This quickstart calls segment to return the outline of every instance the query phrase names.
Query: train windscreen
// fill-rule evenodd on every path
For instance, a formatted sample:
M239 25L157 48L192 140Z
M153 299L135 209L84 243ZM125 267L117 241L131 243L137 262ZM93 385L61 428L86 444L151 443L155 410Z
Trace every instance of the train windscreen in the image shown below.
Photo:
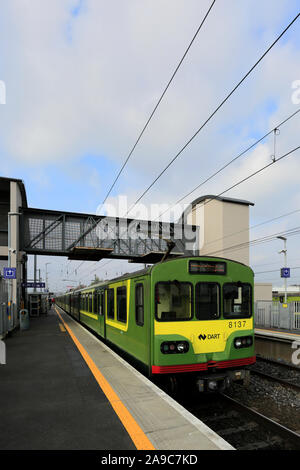
M155 303L156 319L160 321L177 321L188 320L192 318L192 284L184 282L173 281L171 282L160 282L156 284L155 295Z

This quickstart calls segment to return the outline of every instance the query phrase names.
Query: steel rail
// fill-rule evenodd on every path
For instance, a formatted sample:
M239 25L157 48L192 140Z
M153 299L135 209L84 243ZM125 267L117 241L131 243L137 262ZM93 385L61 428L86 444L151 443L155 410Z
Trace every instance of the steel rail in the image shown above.
M245 414L259 422L260 425L267 430L271 431L275 433L281 437L285 442L290 442L293 446L293 450L300 450L300 435L283 425L277 422L255 410L230 397L224 393L219 393L223 398L235 408Z
M282 385L290 387L299 392L300 392L300 385L297 384L292 382L288 379L281 378L274 375L269 374L258 370L251 370L251 374L259 376L266 379L270 381L279 383Z

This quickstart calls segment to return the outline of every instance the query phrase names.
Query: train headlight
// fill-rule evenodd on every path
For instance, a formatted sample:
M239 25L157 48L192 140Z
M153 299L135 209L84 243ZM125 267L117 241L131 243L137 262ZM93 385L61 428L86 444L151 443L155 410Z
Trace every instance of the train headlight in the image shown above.
M248 347L252 346L253 342L253 340L252 336L243 336L245 337L235 338L234 343L235 348L239 349L240 348Z
M186 349L186 344L182 342L177 344L177 349L179 353L184 353Z
M165 354L180 354L188 352L189 348L189 343L186 341L171 341L169 342L164 342L162 343L160 348L162 353Z

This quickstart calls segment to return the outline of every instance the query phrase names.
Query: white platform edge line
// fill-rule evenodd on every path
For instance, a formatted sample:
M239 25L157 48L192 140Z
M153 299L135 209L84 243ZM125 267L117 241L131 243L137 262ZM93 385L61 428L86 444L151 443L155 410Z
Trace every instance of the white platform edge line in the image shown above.
M256 335L265 336L270 336L270 337L287 339L292 341L294 339L299 339L300 335L300 334L293 333L289 333L288 335L282 332L273 332L263 330L259 330L255 329L255 333Z
M179 404L168 395L151 382L144 376L118 355L105 344L98 339L94 335L78 322L76 321L68 314L61 309L60 309L70 320L83 329L85 333L89 334L94 341L98 343L109 352L123 365L139 378L142 382L150 388L170 405L189 422L197 429L201 432L205 434L208 438L222 450L235 450L235 448L196 417L193 415Z

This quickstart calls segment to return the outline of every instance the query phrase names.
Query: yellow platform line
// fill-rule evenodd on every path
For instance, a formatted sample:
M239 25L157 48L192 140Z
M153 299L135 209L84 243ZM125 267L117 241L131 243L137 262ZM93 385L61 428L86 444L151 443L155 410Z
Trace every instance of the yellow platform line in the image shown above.
M138 450L155 450L155 448L133 417L109 383L102 374L96 365L70 328L65 322L55 306L56 312L81 354L91 371L99 385L128 433L137 449Z
M63 324L59 322L59 327L62 332L66 332L66 330L63 325Z

